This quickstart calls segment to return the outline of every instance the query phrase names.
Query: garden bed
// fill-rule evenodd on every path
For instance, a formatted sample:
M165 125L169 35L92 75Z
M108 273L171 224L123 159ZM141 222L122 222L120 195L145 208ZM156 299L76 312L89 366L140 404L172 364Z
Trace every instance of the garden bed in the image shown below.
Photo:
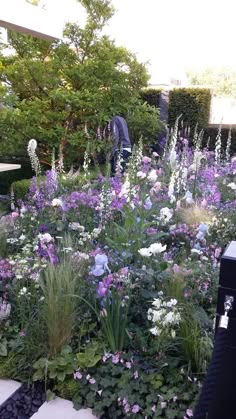
M213 319L215 314L220 258L225 247L235 237L236 229L235 207L236 201L236 162L229 154L229 143L224 151L218 138L215 152L201 149L201 134L196 142L194 149L189 148L186 139L177 138L176 127L161 159L155 152L150 156L143 156L141 143L133 154L126 175L112 178L101 176L91 182L88 167L78 179L69 177L55 169L46 173L44 178L32 180L28 194L1 223L0 260L0 376L32 383L43 381L48 400L57 395L73 402L76 409L91 408L96 417L106 419L129 418L191 418L213 348ZM4 412L16 412L15 407L18 403L22 415L29 415L44 400L40 389L38 398L35 384L20 389L22 404L17 400L5 406Z

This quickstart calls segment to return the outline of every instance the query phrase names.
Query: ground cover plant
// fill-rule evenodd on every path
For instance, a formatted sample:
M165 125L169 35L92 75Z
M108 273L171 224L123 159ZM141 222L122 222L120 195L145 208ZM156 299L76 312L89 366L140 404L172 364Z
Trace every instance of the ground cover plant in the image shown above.
M201 134L195 133L194 148L189 148L187 139L178 137L178 120L161 156L154 152L149 156L143 154L142 142L134 149L127 172L122 176L118 168L116 177L109 177L109 167L96 177L90 177L89 155L85 155L84 170L81 174L64 174L62 165L52 163L52 169L42 176L36 153L37 143L33 139L27 147L36 176L32 179L28 193L22 200L15 202L15 209L0 220L0 377L9 377L23 382L44 381L49 400L55 394L72 399L76 408L91 407L98 418L191 418L211 354L213 343L213 320L215 312L220 257L227 244L235 237L236 223L235 213L236 159L230 156L230 136L225 151L221 145L220 131L217 138L215 153L201 147Z

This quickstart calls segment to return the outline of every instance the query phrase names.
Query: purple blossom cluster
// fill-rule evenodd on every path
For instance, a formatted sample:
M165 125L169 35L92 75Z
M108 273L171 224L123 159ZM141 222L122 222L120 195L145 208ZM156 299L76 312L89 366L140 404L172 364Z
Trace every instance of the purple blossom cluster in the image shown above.
M0 281L6 280L10 279L14 277L14 274L12 266L9 261L8 259L0 259Z

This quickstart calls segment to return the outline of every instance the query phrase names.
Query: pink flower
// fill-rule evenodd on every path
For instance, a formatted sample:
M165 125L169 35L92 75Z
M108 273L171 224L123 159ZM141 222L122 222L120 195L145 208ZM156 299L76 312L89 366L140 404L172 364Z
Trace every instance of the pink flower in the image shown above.
M142 162L145 164L149 164L151 162L151 158L146 156L145 155L142 159Z
M24 330L21 330L19 333L20 338L21 337L24 337L26 335Z
M112 363L114 364L118 364L119 362L119 355L113 355L112 358Z
M138 413L140 410L140 406L138 404L134 404L136 405L133 405L132 410L133 413Z
M78 380L82 379L82 375L78 369L73 375L75 380L78 379Z
M189 417L193 417L193 413L192 409L188 409L187 408L186 413L188 416Z
M134 379L138 379L139 376L138 371L135 371L133 375Z
M126 362L126 368L131 369L132 365L131 362Z
M96 381L94 378L90 378L92 379L89 379L89 383L93 385L94 383L95 385Z
M11 217L14 219L18 218L19 214L18 213L14 211L14 212L11 213Z

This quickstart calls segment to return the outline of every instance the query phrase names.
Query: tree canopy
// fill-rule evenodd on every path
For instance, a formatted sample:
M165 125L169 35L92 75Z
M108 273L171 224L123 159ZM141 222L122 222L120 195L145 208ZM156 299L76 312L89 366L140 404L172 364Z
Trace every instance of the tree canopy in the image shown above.
M58 149L61 144L70 155L81 156L86 146L88 139L95 138L97 127L102 126L115 114L122 113L133 120L136 115L149 121L148 135L152 135L157 132L159 126L158 111L140 102L139 95L140 89L147 85L148 75L144 64L138 62L135 56L124 48L116 46L113 40L102 34L102 29L115 12L109 0L81 0L80 3L85 7L87 14L87 20L84 28L74 24L67 24L64 33L66 41L49 42L9 31L9 44L14 53L6 55L3 51L3 43L0 58L0 98L1 102L0 121L0 155L21 153L29 139L34 138L38 140L46 160L53 147ZM135 130L135 124L132 124L132 135L134 141L136 136L142 134L139 123L138 133Z
M214 94L218 96L228 96L236 98L236 70L232 68L228 67L221 67L219 68L207 68L203 70L199 71L194 71L192 70L187 72L187 76L190 83L194 85L207 85L212 88Z

